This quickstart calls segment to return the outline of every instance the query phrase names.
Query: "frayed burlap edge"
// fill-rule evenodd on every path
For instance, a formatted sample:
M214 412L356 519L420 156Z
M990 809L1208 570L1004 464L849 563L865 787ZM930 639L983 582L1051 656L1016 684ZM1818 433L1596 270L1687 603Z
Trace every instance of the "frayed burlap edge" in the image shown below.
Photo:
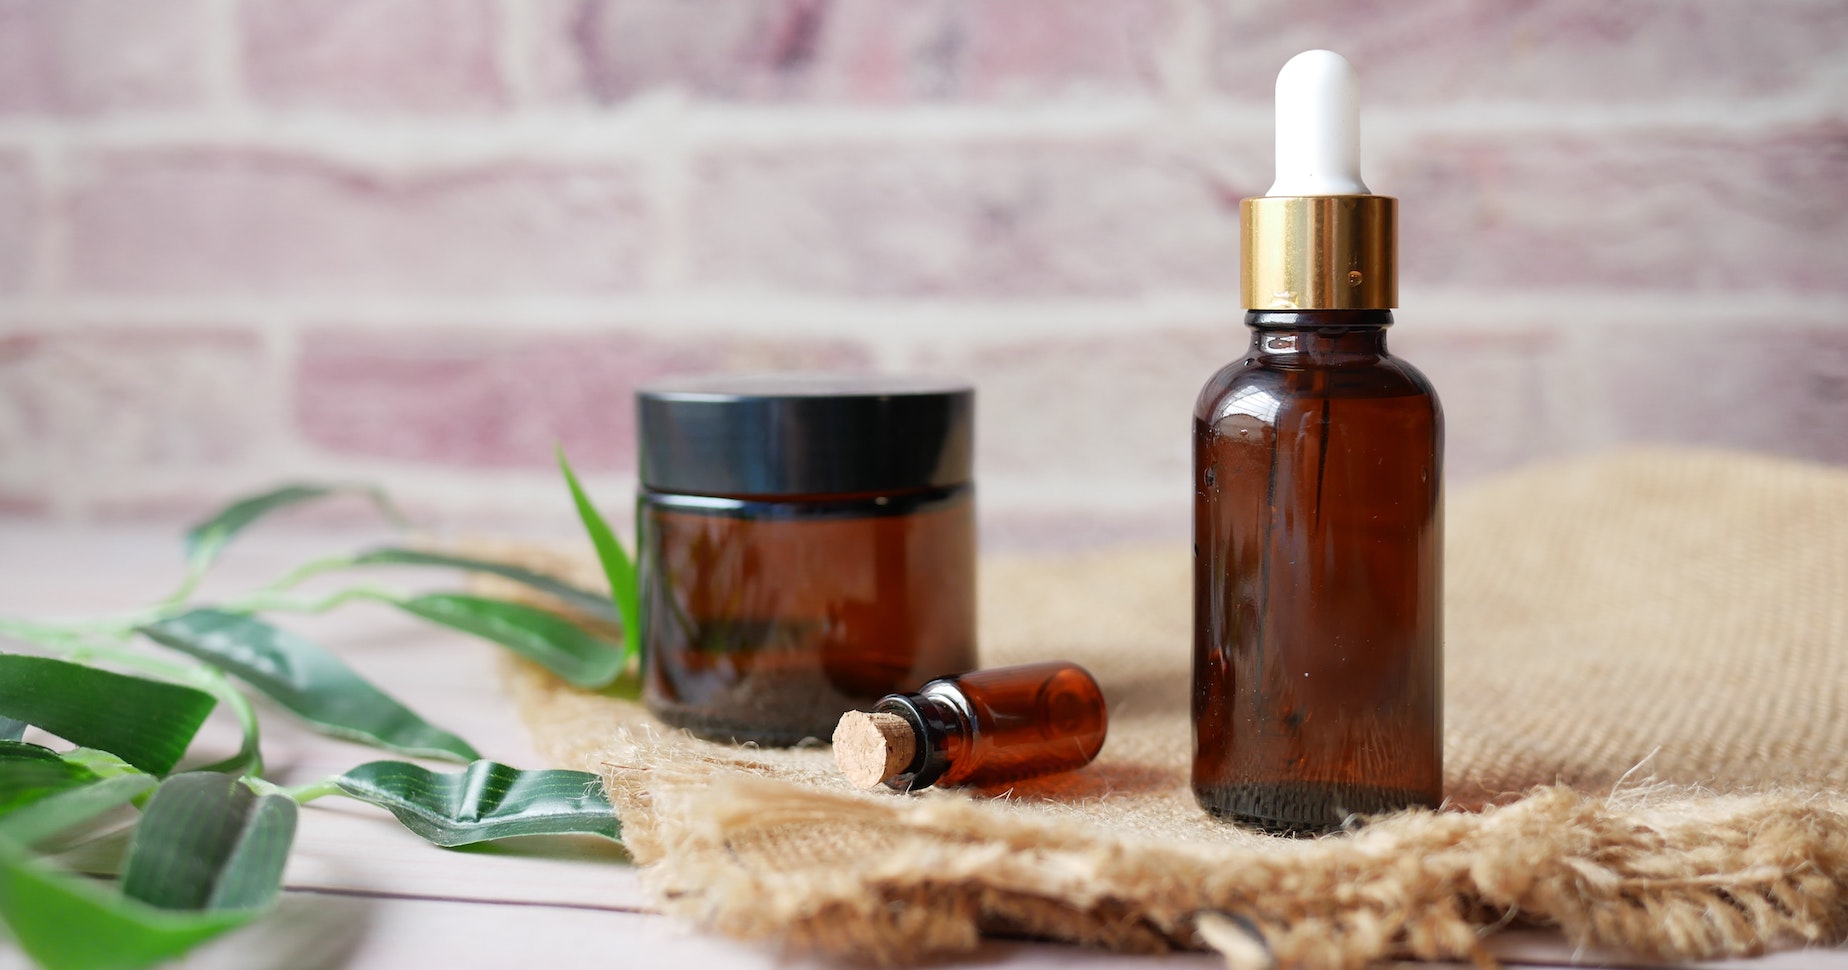
M636 704L575 690L523 663L509 676L522 712L550 763L602 771L645 879L664 909L724 934L893 964L970 951L984 934L1026 935L1132 951L1210 947L1234 965L1354 966L1385 955L1488 960L1504 925L1556 925L1572 944L1619 958L1719 958L1848 936L1848 799L1841 769L1844 612L1844 471L1747 456L1651 452L1588 458L1482 485L1452 502L1446 618L1452 642L1446 756L1452 811L1390 817L1337 838L1291 842L1206 823L1185 796L1184 649L1189 633L1186 558L1118 550L1094 559L983 562L984 655L992 664L1063 655L1093 663L1113 695L1113 739L1100 762L1051 791L900 795L856 793L831 770L825 750L759 751L694 741L651 722ZM580 549L549 555L520 543L516 558L591 586L602 579ZM1676 785L1637 782L1649 770Z
M1112 836L1093 823L1011 813L954 792L907 797L827 791L770 777L748 760L695 756L684 738L642 728L617 732L622 764L600 765L630 851L663 910L729 936L893 966L968 952L987 934L1060 940L1128 952L1215 949L1234 967L1293 966L1357 967L1388 956L1493 962L1484 940L1515 923L1556 926L1573 945L1657 959L1693 959L1755 954L1786 946L1837 943L1848 934L1848 802L1832 796L1775 793L1732 796L1637 786L1599 797L1560 786L1537 788L1510 803L1474 812L1414 812L1377 820L1339 837L1238 847L1180 847ZM521 664L511 678L523 708L557 701L567 687ZM795 870L765 863L794 857L810 862Z

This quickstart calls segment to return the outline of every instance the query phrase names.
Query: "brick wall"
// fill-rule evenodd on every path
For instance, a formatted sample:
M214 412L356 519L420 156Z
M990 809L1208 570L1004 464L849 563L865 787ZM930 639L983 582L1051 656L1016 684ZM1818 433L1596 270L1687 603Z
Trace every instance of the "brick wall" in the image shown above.
M1547 456L1641 440L1681 441L1848 461L1848 2L1809 0L1224 0L0 0L0 513L102 520L176 517L283 475L378 480L439 518L541 523L568 515L548 460L561 439L614 503L633 483L631 387L656 375L729 369L900 369L968 375L980 386L980 473L988 519L1004 541L1055 538L1076 521L1093 536L1178 533L1186 521L1187 416L1195 390L1245 342L1237 300L1237 199L1269 184L1271 79L1288 55L1318 45L1346 52L1364 76L1368 183L1403 199L1403 301L1394 345L1433 377L1446 398L1457 481Z

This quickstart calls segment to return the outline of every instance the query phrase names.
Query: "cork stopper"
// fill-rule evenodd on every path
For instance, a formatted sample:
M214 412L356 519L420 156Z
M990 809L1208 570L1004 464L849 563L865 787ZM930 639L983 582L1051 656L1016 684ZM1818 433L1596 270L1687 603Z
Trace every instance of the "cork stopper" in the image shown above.
M847 779L861 789L871 789L904 772L915 758L917 742L911 725L903 718L893 714L850 711L843 715L833 735L833 749L837 766Z

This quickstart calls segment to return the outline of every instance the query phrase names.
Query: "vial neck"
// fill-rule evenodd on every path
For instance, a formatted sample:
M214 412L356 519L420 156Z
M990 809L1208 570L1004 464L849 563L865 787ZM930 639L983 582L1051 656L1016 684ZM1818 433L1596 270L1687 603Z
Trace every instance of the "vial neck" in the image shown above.
M1386 331L1393 321L1390 310L1341 310L1257 311L1248 312L1245 322L1252 333L1249 355L1284 365L1307 364L1326 366L1372 362L1387 356Z
M875 706L876 711L894 714L904 718L912 727L918 751L908 771L890 783L903 791L924 788L933 784L956 762L967 755L973 742L974 725L961 694L941 680L929 684L921 693L906 695L890 695Z

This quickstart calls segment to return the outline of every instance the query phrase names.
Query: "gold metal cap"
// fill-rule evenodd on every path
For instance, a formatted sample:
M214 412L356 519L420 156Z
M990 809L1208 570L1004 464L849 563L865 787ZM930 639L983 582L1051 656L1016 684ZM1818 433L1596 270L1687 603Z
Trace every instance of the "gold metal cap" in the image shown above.
M1389 309L1397 306L1397 198L1377 195L1338 195L1330 196L1265 196L1241 200L1242 253L1241 290L1245 308L1257 310L1339 309Z

